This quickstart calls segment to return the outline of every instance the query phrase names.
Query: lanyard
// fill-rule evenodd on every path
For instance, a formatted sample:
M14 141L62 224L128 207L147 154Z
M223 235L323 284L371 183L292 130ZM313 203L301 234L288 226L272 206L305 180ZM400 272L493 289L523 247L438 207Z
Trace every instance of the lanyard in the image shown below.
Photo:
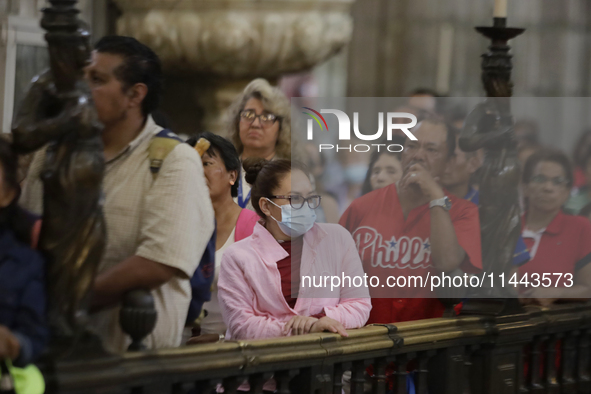
M246 208L247 205L250 199L251 191L249 191L247 195L243 200L243 196L242 189L243 191L242 184L242 177L239 178L238 193L238 205L242 208Z
M471 188L471 189L468 193L464 198L466 200L474 203L473 199L478 191L475 189Z

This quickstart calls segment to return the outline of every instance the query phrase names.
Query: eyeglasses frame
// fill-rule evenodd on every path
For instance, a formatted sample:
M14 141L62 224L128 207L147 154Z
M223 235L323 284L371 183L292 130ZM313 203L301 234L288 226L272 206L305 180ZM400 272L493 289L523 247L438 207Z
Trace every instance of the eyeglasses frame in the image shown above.
M314 195L306 197L301 196L304 200L301 206L299 207L294 207L294 206L292 202L292 198L297 196L285 195L273 195L275 196L270 196L267 198L284 199L288 200L292 208L297 210L303 208L304 204L307 203L310 209L316 209L320 206L322 197L321 195ZM310 206L310 199L317 197L318 197L318 206L317 206L313 208Z
M264 113L257 115L255 111L255 117L249 122L249 125L252 125L257 118L259 119L259 122L262 126L269 127L276 123L275 122L279 121L283 118L279 116L271 113ZM269 114L274 116L275 118L273 122L269 124L267 124L259 118L264 115L269 115ZM239 121L240 121L244 120L245 122L249 120L245 118L241 115L247 111L252 111L254 112L253 110L241 110L239 113Z

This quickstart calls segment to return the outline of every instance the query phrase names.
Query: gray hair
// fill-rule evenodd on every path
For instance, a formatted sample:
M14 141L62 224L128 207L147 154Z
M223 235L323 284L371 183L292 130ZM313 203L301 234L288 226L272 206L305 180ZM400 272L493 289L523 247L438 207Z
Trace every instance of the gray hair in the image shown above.
M227 134L231 139L235 146L239 154L243 154L244 146L240 138L239 130L240 114L247 102L251 98L258 98L262 103L264 108L280 118L280 122L276 147L276 155L278 158L291 159L291 113L290 102L279 88L271 86L267 80L259 78L250 82L245 88L241 95L232 103L228 109L227 118Z

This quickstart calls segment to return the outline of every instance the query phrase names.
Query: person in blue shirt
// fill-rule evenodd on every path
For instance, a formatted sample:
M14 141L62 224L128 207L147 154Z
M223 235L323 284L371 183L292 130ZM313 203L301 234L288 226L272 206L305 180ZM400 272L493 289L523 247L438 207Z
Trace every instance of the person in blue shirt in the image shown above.
M468 152L462 151L459 147L458 141L456 139L456 148L454 156L450 162L442 180L443 186L452 194L456 196L472 202L478 206L479 204L479 191L473 187L472 181L476 172L480 168L483 159L482 155L482 151ZM513 258L513 264L516 266L521 266L530 260L529 252L521 236L520 236L517 243ZM456 133L458 138L460 133Z
M5 138L0 138L0 360L11 359L15 366L24 366L32 362L43 352L49 336L46 320L45 267L40 254L30 248L33 222L30 217L17 203L20 191L17 175L18 162L9 142Z

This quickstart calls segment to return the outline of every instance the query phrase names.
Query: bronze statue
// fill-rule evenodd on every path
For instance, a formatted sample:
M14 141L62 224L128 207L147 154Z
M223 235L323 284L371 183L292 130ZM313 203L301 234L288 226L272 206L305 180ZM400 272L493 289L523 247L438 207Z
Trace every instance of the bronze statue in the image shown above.
M479 208L481 230L483 269L487 274L493 273L496 281L499 273L505 273L506 282L510 276L515 248L521 229L518 190L520 172L511 114L504 109L505 104L497 98L489 98L474 109L467 118L460 140L461 150L470 151L484 148L484 160L481 170ZM502 287L500 282L496 282L488 296L503 297L515 297L518 293L511 287Z
M513 85L511 81L511 57L507 40L521 34L524 30L504 27L506 20L502 18L495 18L495 26L477 28L478 31L492 40L489 52L483 55L482 68L482 81L488 98L477 106L467 117L459 142L460 148L465 151L484 150L484 160L481 170L479 207L481 230L483 269L487 275L493 273L494 285L485 289L484 297L517 297L516 288L500 285L499 274L505 273L505 285L510 275L514 253L521 229L518 189L520 178L520 172L510 104Z
M102 127L98 121L90 91L84 80L84 68L90 58L89 34L82 21L77 18L76 1L66 0L51 0L51 7L43 10L44 14L41 24L48 32L46 36L50 57L51 68L34 80L13 123L14 147L21 153L28 153L39 149L47 144L46 157L41 176L43 184L43 219L39 242L39 248L47 260L48 316L54 338L68 341L84 333L85 317L88 312L90 293L98 266L101 260L106 240L105 225L102 210L102 184L104 169L103 147L101 137Z

